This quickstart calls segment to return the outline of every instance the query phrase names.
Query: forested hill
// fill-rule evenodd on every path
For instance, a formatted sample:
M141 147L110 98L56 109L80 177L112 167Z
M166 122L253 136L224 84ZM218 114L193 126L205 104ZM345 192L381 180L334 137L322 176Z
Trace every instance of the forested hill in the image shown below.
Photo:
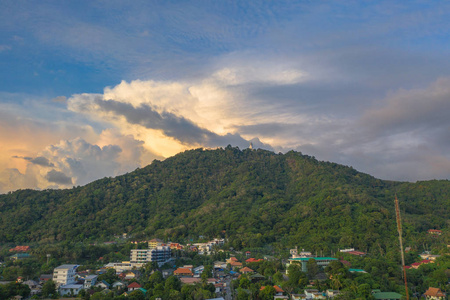
M318 161L314 158L295 152L280 154L262 150L241 150L229 146L225 149L211 150L198 149L184 152L161 162L157 161L146 167L116 178L105 178L81 187L64 190L47 190L43 191L23 190L0 196L0 243L49 243L67 240L76 241L98 241L111 239L114 234L128 233L135 238L156 237L186 242L189 238L226 236L236 249L262 246L268 244L286 247L296 245L313 250L325 250L338 247L353 247L363 250L378 251L396 242L396 233L394 209L394 196L396 192L400 201L404 222L406 239L417 241L430 228L448 231L450 212L450 181L432 181L412 183L383 181L338 164Z

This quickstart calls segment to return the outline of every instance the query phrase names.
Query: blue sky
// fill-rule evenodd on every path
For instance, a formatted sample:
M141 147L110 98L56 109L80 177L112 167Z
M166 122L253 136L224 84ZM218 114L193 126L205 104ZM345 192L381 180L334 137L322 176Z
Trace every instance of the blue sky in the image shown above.
M448 179L450 175L450 122L447 113L450 109L450 41L450 4L436 1L131 1L1 1L0 6L0 184L0 192L24 188L59 188L80 185L105 176L114 176L188 149L199 147L215 148L230 144L244 148L252 141L255 146L281 152L293 149L326 160L348 165L382 179L409 180Z

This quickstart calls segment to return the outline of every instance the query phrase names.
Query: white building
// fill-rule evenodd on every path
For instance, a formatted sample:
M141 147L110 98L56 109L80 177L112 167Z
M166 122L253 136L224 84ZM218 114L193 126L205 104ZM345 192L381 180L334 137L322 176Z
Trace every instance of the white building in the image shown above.
M83 285L81 284L66 284L68 285L63 285L59 287L59 292L62 296L67 295L78 295L79 292L83 289Z
M123 272L141 268L143 266L144 262L136 263L138 262L123 261L125 262L117 262L107 263L109 264L105 265L105 268L111 268L115 270L117 274L118 273L123 273Z
M78 265L68 264L64 264L66 265L62 265L55 268L53 274L53 280L56 284L58 286L72 284L76 283L75 282L76 268L77 270Z
M131 250L130 257L130 263L143 263L152 262L165 263L171 259L171 250L169 246L157 246L150 249L135 249Z

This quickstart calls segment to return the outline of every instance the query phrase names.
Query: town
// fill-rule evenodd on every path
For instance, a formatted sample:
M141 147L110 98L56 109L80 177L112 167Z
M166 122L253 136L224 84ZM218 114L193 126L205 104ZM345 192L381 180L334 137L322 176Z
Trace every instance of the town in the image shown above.
M371 288L366 282L371 280L367 271L361 268L363 259L368 259L368 254L353 248L342 249L330 256L317 255L299 248L290 249L288 259L265 254L260 251L236 251L228 246L226 238L215 238L209 241L182 245L174 242L165 242L157 238L148 240L130 241L125 235L119 238L121 245L116 241L103 243L103 247L119 247L124 244L134 248L129 250L129 261L105 261L104 257L97 258L99 268L91 269L87 266L70 263L55 266L52 273L40 274L37 279L30 276L18 276L12 280L0 280L0 299L14 299L71 298L76 297L84 299L214 299L218 300L245 299L351 299L345 290L340 289L349 282L354 284L360 299L404 299L403 295L394 291ZM431 265L449 265L450 255L439 255L426 252L416 256L416 261L405 267L410 272L414 270L421 271ZM8 250L12 254L0 267L0 274L5 274L5 270L33 258L33 250L28 246L17 246ZM447 299L446 293L438 286L428 286L424 293L414 292L415 299ZM441 230L429 230L429 235L441 235ZM412 253L411 247L406 247L405 252ZM51 256L47 254L47 263Z

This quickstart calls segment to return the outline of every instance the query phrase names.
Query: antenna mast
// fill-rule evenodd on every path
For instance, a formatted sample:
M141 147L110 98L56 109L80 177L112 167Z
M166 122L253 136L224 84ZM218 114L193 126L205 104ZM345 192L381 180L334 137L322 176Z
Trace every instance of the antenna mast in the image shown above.
M401 220L399 206L398 200L396 194L395 196L395 205L396 215L397 227L399 235L400 249L402 262L403 274L405 285L406 299L409 300L409 294L407 284L406 271L405 264L403 247L402 240L402 233Z

